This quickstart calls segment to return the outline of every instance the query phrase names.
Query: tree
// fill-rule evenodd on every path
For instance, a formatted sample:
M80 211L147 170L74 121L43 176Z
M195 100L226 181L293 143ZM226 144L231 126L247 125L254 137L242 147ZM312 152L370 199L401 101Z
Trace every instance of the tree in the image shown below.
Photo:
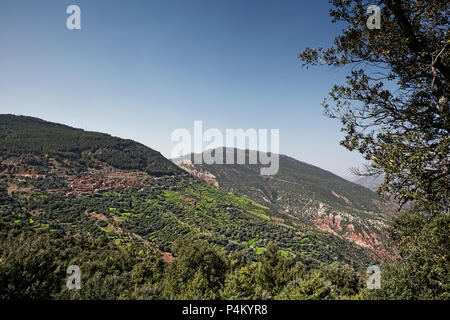
M366 294L366 298L377 299L435 299L450 300L449 270L450 252L448 247L450 242L450 216L446 214L439 215L431 217L425 214L421 214L422 208L414 206L394 219L389 229L389 234L399 251L399 257L398 261L383 266L382 270L381 290L372 290Z
M0 299L50 299L53 293L59 290L61 286L64 274L58 269L58 265L56 261L57 255L54 251L45 250L52 245L50 237L43 235L31 240L28 234L1 224L0 227L4 228L0 237Z
M347 77L347 84L335 85L330 93L330 99L324 99L325 114L333 118L340 118L346 135L341 144L350 150L357 150L372 164L357 172L362 175L385 174L385 180L379 192L390 193L404 202L415 200L437 203L448 211L450 187L449 175L450 157L450 115L449 104L450 56L448 30L449 2L444 0L378 0L381 11L381 30L369 30L366 25L368 17L366 13L371 2L362 0L331 0L333 8L330 12L333 22L345 22L348 26L335 40L331 48L305 49L299 56L303 66L324 65L335 67L351 66L353 70Z
M301 264L296 264L295 260L291 257L287 258L282 256L278 251L278 247L274 243L269 243L266 249L263 253L257 276L257 283L262 290L266 292L268 296L274 297L280 292L285 285L291 281L294 277L302 274L304 270Z
M257 285L257 281L256 277L258 270L258 263L253 263L253 264L241 267L240 269L236 269L233 273L228 273L226 278L224 288L221 295L223 299L232 300L245 300L262 299L263 297L260 287Z
M277 297L277 299L286 300L324 300L337 299L333 292L333 286L330 281L324 278L322 273L318 270L311 270L306 276L299 279L296 279L287 284Z
M192 280L187 283L185 292L181 299L207 300L217 296L213 290L210 286L208 279L204 275L199 268L195 274Z
M351 266L337 262L330 265L321 268L320 271L323 275L326 280L330 281L334 288L334 293L338 296L347 298L352 297L358 295L363 287L363 283L362 278Z
M207 243L187 238L180 238L175 241L172 251L177 258L166 269L165 278L162 291L165 296L170 299L183 299L190 298L215 299L219 297L219 293L223 285L228 267L228 261L214 249L210 247Z

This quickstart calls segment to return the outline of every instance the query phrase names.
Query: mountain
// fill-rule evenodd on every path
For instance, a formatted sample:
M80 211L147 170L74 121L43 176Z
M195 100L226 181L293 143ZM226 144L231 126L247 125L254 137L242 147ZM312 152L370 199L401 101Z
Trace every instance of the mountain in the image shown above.
M373 176L361 177L354 181L354 183L358 184L367 188L373 191L375 191L380 187L384 180L384 175L379 175L377 176Z
M223 177L215 172L220 188L195 177L163 157L160 153L134 141L117 138L106 134L86 131L25 116L0 115L0 222L56 234L91 240L102 239L120 248L143 247L156 252L166 261L173 261L172 246L177 239L202 239L211 246L226 253L239 252L248 260L256 261L269 242L277 244L283 255L291 256L308 266L318 266L337 261L363 267L387 257L375 229L383 224L383 219L375 212L365 211L375 207L372 203L372 193L368 190L358 198L359 186L348 184L315 168L301 179L295 175L299 170L295 161L286 157L281 163L286 167L286 161L292 162L292 168L277 177L261 178L253 174L255 169L243 166L234 168L249 180L244 184L237 183L238 175L230 174L228 168L223 168ZM328 232L326 225L331 217L334 224L339 225L338 213L344 221L353 216L355 232L346 223L344 231L356 237L361 237L360 220L365 219L367 235L374 242L369 246L355 238L354 242ZM299 185L283 182L287 179L303 184L308 192L296 193ZM245 186L250 187L250 181L258 182L251 194L245 194ZM328 182L335 194L330 196L324 189ZM319 214L311 221L305 217L312 216L315 209ZM348 200L354 207L347 205ZM309 223L316 220L316 225Z
M370 190L354 183L348 181L332 173L284 155L279 155L279 172L274 176L260 176L261 165L211 164L193 164L194 154L172 160L183 169L211 184L257 202L269 208L276 213L276 217L288 220L292 223L305 225L314 229L327 232L336 238L345 240L364 248L371 249L376 256L390 257L388 253L383 247L385 237L383 229L385 225L387 216L382 212L383 204L376 194ZM251 151L226 148L223 153L234 153L235 159L239 153L245 157L247 164ZM215 154L218 149L206 152Z
M106 134L86 131L69 127L64 125L53 123L30 117L9 115L0 115L0 151L3 157L27 157L31 161L52 159L57 162L71 162L74 170L91 166L96 162L104 163L118 169L129 170L139 170L155 176L174 175L183 173L179 169L159 153L143 145L133 141L117 138ZM44 163L34 163L44 165Z

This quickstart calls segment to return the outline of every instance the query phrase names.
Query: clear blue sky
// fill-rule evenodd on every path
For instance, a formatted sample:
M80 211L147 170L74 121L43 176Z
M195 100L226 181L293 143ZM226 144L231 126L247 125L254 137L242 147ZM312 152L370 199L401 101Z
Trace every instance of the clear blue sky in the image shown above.
M193 130L193 120L202 120L205 128L253 128L280 129L280 148L282 153L323 168L345 177L350 176L348 168L364 162L359 154L350 152L337 144L341 138L339 121L326 118L320 104L334 83L343 82L345 72L325 68L302 69L296 56L307 46L328 46L343 26L330 23L328 1L246 0L44 0L2 0L0 6L0 112L36 116L47 120L136 140L169 156L174 143L170 141L171 132L179 127ZM73 4L79 5L82 12L82 29L71 31L66 28L66 8Z

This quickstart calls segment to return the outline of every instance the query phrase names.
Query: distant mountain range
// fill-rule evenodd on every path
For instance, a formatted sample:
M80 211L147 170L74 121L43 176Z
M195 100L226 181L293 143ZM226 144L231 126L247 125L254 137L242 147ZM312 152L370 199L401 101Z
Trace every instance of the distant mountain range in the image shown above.
M361 177L355 180L354 183L358 184L367 188L373 191L375 191L380 187L384 180L384 175L379 175L375 176L369 176Z
M132 246L138 244L159 252L166 261L172 261L171 246L176 239L186 236L207 241L210 245L227 252L242 252L249 260L256 260L269 241L276 243L284 254L293 256L307 266L327 264L338 261L360 266L391 258L390 254L383 245L385 216L381 211L378 198L372 191L338 177L334 174L285 156L280 156L280 171L276 176L260 177L258 165L196 165L176 160L180 167L163 157L160 153L134 141L117 138L106 134L81 130L31 117L8 115L0 115L0 221L40 230L87 238L104 239L120 247Z

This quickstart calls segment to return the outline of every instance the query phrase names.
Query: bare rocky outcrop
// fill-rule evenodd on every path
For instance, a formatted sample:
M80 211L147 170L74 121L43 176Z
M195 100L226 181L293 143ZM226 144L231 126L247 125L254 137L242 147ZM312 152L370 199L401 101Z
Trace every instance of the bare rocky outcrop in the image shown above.
M209 184L214 186L219 187L219 184L215 176L211 173L205 170L200 169L196 168L192 161L188 160L183 160L177 163L176 163L179 167L183 169L193 176L194 176L204 181Z
M334 211L321 203L312 221L314 226L318 229L329 233L335 236L353 243L360 247L368 250L372 259L379 261L395 259L395 256L384 247L382 241L382 229L385 225L385 222L378 218L370 219L366 219L363 221L356 217L344 212Z

